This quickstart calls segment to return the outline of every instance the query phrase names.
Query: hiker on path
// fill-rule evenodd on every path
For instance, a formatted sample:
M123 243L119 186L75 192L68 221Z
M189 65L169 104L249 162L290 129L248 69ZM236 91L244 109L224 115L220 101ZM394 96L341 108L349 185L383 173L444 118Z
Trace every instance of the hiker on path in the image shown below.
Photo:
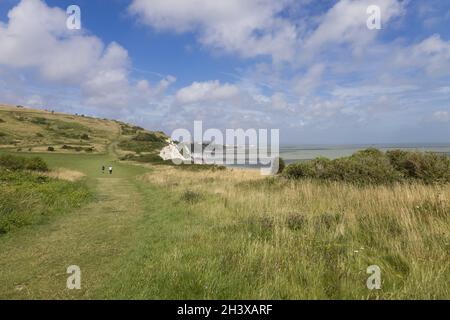
M105 167L103 164L102 169L102 174L106 173L105 172Z
M113 169L111 165L109 168L109 174L112 175Z

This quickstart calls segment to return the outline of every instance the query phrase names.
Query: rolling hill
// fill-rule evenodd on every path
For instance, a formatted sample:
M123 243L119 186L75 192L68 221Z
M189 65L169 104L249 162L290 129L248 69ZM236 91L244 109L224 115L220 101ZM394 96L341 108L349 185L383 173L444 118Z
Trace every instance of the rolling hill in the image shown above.
M80 115L67 114L51 111L31 109L20 106L0 105L0 148L18 152L37 152L74 153L105 153L108 145L114 142L118 142L119 152L124 153L155 153L165 146L168 137L162 132L152 132L139 127L115 120L102 119Z

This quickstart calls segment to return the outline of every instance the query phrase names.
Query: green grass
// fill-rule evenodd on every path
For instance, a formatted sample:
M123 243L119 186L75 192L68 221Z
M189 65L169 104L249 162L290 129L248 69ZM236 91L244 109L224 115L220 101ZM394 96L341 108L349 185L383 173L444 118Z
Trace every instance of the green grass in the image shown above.
M91 195L82 182L70 182L53 179L33 173L27 172L10 172L0 168L1 193L0 202L0 234L4 234L28 225L43 223L49 220L52 216L64 213L80 207L88 201Z
M66 168L86 173L85 184L94 194L93 201L74 211L52 216L43 223L29 225L0 237L0 297L8 299L280 299L420 299L448 299L450 212L450 185L427 185L418 183L384 186L360 186L339 182L326 183L314 180L291 181L280 178L263 179L255 171L227 170L210 170L194 171L166 166L143 167L118 162L114 143L105 155L69 155L44 153L39 155L53 168ZM77 291L66 290L66 268L74 263L82 269L82 289ZM370 291L366 288L367 266L378 264L382 271L382 290ZM101 165L114 165L114 175L101 174ZM30 158L36 154L24 154Z

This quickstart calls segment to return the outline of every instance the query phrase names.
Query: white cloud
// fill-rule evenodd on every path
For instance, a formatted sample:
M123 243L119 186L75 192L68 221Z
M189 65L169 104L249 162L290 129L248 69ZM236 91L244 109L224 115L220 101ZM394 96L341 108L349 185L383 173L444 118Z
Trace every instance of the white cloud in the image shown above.
M226 83L222 85L218 80L213 81L203 82L195 82L190 85L179 90L176 94L176 99L178 103L183 104L189 104L208 101L223 100L231 99L235 97L239 94L240 90L237 86Z
M302 95L309 94L319 85L321 81L322 75L326 68L324 64L318 63L319 64L312 65L305 74L305 75L295 80L294 89L297 94Z
M179 32L198 32L200 42L204 45L215 49L224 50L230 53L237 53L244 57L252 57L260 55L270 55L276 60L287 60L292 59L297 38L296 26L285 19L281 18L279 14L286 6L289 1L251 0L242 1L238 0L217 1L203 0L134 0L129 8L130 12L138 16L143 23L152 27L157 30Z
M437 111L433 113L432 117L433 121L438 122L446 123L450 121L450 115L448 111Z
M285 110L289 108L289 105L284 94L280 92L276 92L273 96L272 94L271 101L272 105L275 110Z
M40 0L23 0L8 13L9 22L0 27L0 64L23 68L36 68L44 80L55 81L61 81L69 83L77 83L97 64L103 53L103 43L96 37L83 35L79 32L70 32L66 27L66 15L64 11L58 8L50 8Z
M386 95L390 95L407 93L415 90L420 89L416 86L410 85L399 85L395 86L383 85L362 85L364 86L344 87L337 87L332 91L332 95L343 99L347 98L370 97Z
M443 41L440 36L436 34L413 46L411 51L404 54L404 59L408 54L408 58L404 61L409 61L409 63L414 63L425 68L426 72L431 75L437 75L450 74L450 41Z
M369 30L366 23L368 18L367 9L370 5L376 5L380 7L381 11L381 18L383 27L393 18L403 14L403 7L401 3L396 0L341 0L325 14L317 28L305 42L305 49L311 54L326 46L340 44L349 44L356 52L371 43L377 34L376 30Z
M23 0L8 13L9 22L0 25L0 64L7 67L35 71L42 80L51 83L72 86L80 88L83 104L94 107L103 108L126 108L134 101L140 98L138 93L139 88L130 83L129 75L131 67L131 63L127 50L115 42L106 45L98 38L80 31L68 30L66 26L66 12L59 8L50 8L42 0ZM157 88L147 89L146 96L161 94L176 80L172 77L168 77L160 82Z

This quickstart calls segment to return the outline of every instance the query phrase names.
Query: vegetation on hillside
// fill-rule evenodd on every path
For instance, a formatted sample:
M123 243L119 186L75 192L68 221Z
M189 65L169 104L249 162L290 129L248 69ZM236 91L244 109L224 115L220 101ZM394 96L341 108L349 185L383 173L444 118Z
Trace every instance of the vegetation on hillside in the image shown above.
M89 199L90 195L83 182L71 182L53 179L41 173L48 171L48 165L40 158L27 158L10 155L1 155L0 161L0 235L24 226L43 222L52 215L65 213L71 209L79 207Z
M9 170L17 171L22 170L38 171L43 172L48 171L48 167L46 163L42 159L38 157L28 158L12 155L0 155L0 167Z
M164 148L167 144L165 136L156 134L156 133L140 131L130 139L125 139L120 142L118 146L121 150L130 151L138 154L143 153L147 153L158 154L162 148Z
M100 152L106 150L106 146L111 143L111 139L117 135L119 131L118 125L115 122L93 118L52 112L47 111L13 107L0 105L0 114L2 121L0 124L0 143L1 147L11 150L31 152L47 152L51 149L55 152L78 152L86 150L91 150ZM74 149L61 149L63 145L71 146Z
M116 120L100 119L81 115L71 115L46 111L0 105L0 148L24 152L45 152L68 153L103 153L107 152L107 146L120 139L119 149L129 152L138 153L158 153L166 144L167 136L161 132L150 132L140 127L131 125Z
M284 176L291 179L314 179L330 181L339 181L362 185L367 184L389 184L399 182L413 181L427 183L446 183L450 182L450 158L445 155L441 155L433 153L413 152L398 150L389 151L385 153L375 149L366 149L358 152L351 156L332 160L325 158L319 158L309 161L295 163L288 166L284 171Z

